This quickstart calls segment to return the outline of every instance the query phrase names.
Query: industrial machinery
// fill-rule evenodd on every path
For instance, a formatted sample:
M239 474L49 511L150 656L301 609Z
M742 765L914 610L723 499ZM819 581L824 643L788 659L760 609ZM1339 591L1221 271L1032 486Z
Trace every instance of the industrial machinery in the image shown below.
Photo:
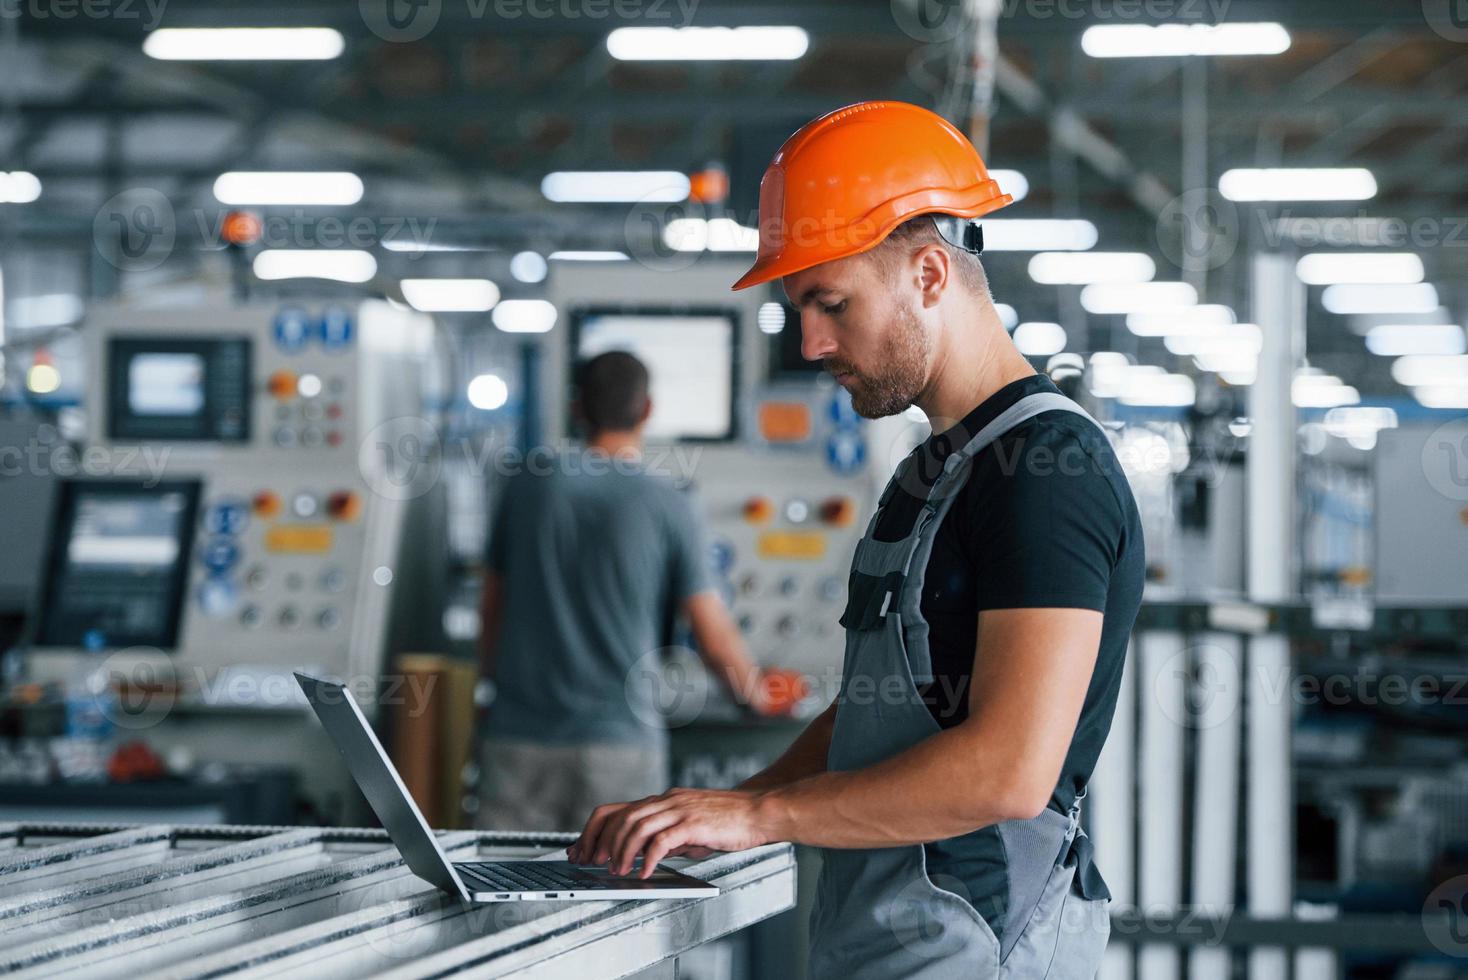
M126 306L99 307L86 324L92 373L83 474L62 484L55 509L51 552L25 666L28 680L62 682L99 657L131 710L123 727L148 729L148 742L161 752L180 747L208 762L299 765L304 790L327 813L349 796L333 756L290 679L291 669L307 668L348 680L364 703L379 705L398 692L378 691L386 655L412 643L433 643L439 627L434 605L422 598L435 591L433 524L442 517L431 426L423 414L420 388L435 345L432 319L377 300L349 305L310 303L154 309ZM425 546L399 549L406 534Z

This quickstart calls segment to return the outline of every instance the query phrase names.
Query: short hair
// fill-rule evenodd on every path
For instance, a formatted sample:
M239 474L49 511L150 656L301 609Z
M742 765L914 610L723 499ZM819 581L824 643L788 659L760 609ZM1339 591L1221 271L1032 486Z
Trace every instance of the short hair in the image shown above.
M910 219L897 226L871 253L890 276L896 265L897 260L928 244L939 244L947 250L960 283L975 296L991 299L987 275L978 255L955 246L942 237L938 230L932 214L923 214Z
M649 393L649 372L643 363L630 352L616 350L603 353L580 364L577 381L579 409L591 432L632 430L642 419Z

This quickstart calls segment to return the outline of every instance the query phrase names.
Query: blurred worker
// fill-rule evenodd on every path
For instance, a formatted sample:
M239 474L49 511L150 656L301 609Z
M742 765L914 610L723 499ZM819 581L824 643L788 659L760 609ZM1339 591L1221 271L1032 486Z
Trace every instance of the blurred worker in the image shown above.
M1079 804L1110 726L1143 582L1143 543L1136 505L1105 432L1019 353L998 319L981 262L982 234L973 219L1009 203L970 143L947 120L914 105L877 101L848 107L807 124L781 147L761 183L758 259L735 289L777 279L801 314L804 356L823 361L864 417L884 417L916 405L927 414L934 434L900 463L854 556L845 611L846 655L840 696L775 763L734 791L675 789L652 799L598 807L569 856L627 872L642 855L644 872L665 856L791 840L825 849L811 925L810 972L816 978L866 979L1094 976L1109 934L1106 891L1078 822Z
M509 479L491 531L482 601L481 674L495 684L495 696L484 720L480 755L483 791L477 824L485 829L570 830L580 828L597 802L659 793L668 786L666 732L660 721L654 681L670 602L686 616L702 661L739 703L770 711L760 673L710 578L701 524L687 498L670 481L646 472L641 463L642 432L651 412L648 370L634 355L616 350L597 356L581 367L576 408L589 433L584 449L533 462Z

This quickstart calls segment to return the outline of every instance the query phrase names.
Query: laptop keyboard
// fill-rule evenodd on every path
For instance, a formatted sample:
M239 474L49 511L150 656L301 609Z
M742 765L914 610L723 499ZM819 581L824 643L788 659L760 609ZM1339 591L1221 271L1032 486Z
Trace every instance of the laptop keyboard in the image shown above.
M488 863L455 863L454 868L468 876L474 884L493 891L533 891L598 890L618 887L616 880L587 871L534 861L501 861Z

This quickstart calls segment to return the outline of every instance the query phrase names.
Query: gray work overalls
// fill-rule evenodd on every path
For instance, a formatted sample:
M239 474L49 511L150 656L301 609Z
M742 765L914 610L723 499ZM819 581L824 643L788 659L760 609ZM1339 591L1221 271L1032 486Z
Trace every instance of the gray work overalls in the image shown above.
M1007 903L1003 944L954 880L941 889L929 878L923 845L868 849L825 849L811 922L811 975L818 980L873 980L975 978L1091 978L1097 972L1110 931L1106 905L1110 896L1091 863L1089 842L1079 826L1079 799L1068 815L1049 808L1033 819L997 824L1008 862ZM829 771L860 769L888 758L941 731L917 688L932 681L927 626L920 613L923 578L936 531L971 472L973 458L1003 433L1042 412L1060 409L1091 417L1067 397L1044 391L1022 398L947 457L910 532L900 541L875 541L878 516L900 485L920 496L925 490L910 474L916 459L910 454L894 473L854 554L847 607L840 621L846 629L845 661L828 761Z

